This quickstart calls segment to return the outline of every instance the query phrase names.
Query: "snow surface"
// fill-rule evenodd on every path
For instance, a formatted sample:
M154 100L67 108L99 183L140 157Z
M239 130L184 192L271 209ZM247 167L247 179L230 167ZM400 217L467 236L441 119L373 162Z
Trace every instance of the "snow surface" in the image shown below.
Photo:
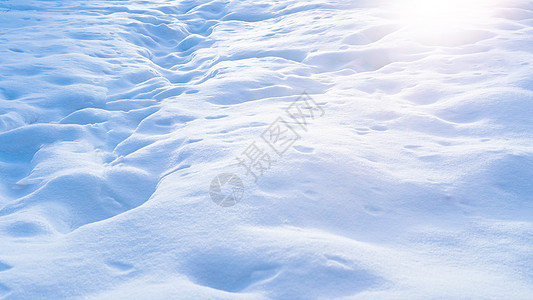
M0 299L533 299L533 1L485 1L483 7L454 9L435 18L427 11L413 9L409 1L241 0L125 1L1 0L0 13ZM323 110L304 131L295 127L301 138L274 163L256 182L236 160L253 143L269 150L261 135L305 91ZM220 173L234 173L244 181L244 195L238 204L224 208L210 200L210 182Z

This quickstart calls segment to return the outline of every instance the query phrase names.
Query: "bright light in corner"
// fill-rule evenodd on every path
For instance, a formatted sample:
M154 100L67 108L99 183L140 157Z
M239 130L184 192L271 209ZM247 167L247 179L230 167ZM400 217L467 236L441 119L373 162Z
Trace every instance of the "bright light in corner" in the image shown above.
M429 34L441 34L459 30L469 25L482 23L490 18L490 5L496 0L393 0L392 7L397 18L403 24L408 26L410 31L415 32Z

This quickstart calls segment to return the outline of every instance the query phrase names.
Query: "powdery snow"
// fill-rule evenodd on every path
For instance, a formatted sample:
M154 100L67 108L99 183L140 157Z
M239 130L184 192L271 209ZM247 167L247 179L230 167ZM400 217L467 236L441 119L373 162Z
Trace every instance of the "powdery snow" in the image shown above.
M1 0L0 9L0 298L18 299L529 299L533 293L533 6L530 1L448 1L448 7L436 0L429 5L407 0L368 1L282 0L147 1ZM280 157L260 137L278 117L289 119L286 109L305 92L319 113L303 128L291 123L300 138ZM218 206L210 198L211 181L224 172L237 175L245 186L239 203L229 207ZM252 144L269 153L275 162L256 181L237 161Z

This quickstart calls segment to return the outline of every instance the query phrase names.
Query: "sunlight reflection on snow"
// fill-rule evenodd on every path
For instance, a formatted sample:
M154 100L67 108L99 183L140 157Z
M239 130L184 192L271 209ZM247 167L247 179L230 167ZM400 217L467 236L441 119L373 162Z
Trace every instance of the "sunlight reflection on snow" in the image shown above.
M460 39L466 28L471 28L477 25L485 24L491 21L493 10L497 0L390 0L390 6L393 11L393 18L399 23L405 26L404 34L408 37L417 40L433 40L438 39L447 40L450 42L454 39Z

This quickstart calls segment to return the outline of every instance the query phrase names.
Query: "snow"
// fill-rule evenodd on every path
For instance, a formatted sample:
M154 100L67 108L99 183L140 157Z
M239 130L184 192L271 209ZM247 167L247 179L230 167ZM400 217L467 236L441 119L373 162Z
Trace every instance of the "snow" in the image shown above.
M529 299L533 293L533 62L533 4L529 1L419 1L397 0L367 1L256 1L242 0L122 1L2 0L0 8L0 298L13 299ZM222 173L236 174L245 187L221 188L221 194L234 192L239 201L233 206L218 206L210 197L211 181ZM268 145L264 134L280 116L298 137L281 155ZM253 144L262 152L264 171L255 178L239 163ZM305 98L316 113L303 128L288 112Z

